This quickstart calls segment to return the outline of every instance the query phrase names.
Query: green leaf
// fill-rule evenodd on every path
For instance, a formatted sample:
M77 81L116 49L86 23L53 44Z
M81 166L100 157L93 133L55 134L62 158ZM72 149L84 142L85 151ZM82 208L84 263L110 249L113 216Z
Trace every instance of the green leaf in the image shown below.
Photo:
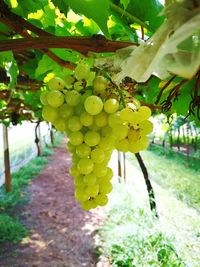
M130 13L130 14L149 24L150 28L153 32L160 26L164 19L164 17L160 16L159 15L159 14L163 8L163 5L158 1L160 0L142 0L144 1L138 0L130 0L128 5L126 9L126 11ZM112 2L116 2L114 3L119 4L120 1L118 0Z
M70 50L62 48L53 48L49 50L53 51L52 52L60 58L66 61L73 62L73 63L77 63L78 60L80 60L80 54L77 52L73 50Z
M65 1L61 0L52 0L53 4L59 8L61 12L63 12L67 18L67 14L69 10L69 6Z
M18 66L16 61L14 57L12 52L10 51L6 51L8 52L1 52L0 55L0 66L2 66L6 71L7 75L10 79L9 85L9 89L12 89L16 83L18 72Z
M126 9L130 2L130 0L120 0L120 2L123 6L125 10Z
M39 61L38 66L35 71L35 77L38 78L42 75L44 75L48 72L52 71L53 70L61 71L61 67L53 60L48 56L47 55L43 55L42 59Z
M96 0L81 0L83 1L75 0L65 0L65 3L68 3L75 13L79 13L86 16L87 18L92 19L94 20L101 29L107 38L109 35L107 25L109 14L108 9L109 11L109 1L107 0L100 0L102 1Z

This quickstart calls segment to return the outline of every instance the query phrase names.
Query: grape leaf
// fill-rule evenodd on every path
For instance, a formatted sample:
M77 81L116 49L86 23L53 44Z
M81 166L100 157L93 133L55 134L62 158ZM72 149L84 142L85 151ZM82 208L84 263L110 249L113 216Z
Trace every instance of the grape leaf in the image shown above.
M107 0L100 0L102 1L96 0L81 0L83 1L75 0L65 0L65 3L68 3L75 13L79 13L85 15L87 18L92 19L94 20L101 29L107 38L109 36L107 25L107 21L109 16L109 11L108 13L109 7L109 1Z
M0 55L0 66L2 66L6 71L7 75L10 79L9 84L9 89L12 89L16 83L18 72L18 66L16 61L14 57L12 52L10 51L6 51L8 52L1 52Z
M61 12L63 12L67 18L67 14L69 10L69 6L65 1L61 0L52 0L53 4L59 8Z
M48 72L52 71L53 70L60 70L61 72L61 67L53 60L48 56L47 55L43 55L42 59L38 62L38 66L35 71L35 77L38 78L42 75L44 75Z
M123 6L125 10L126 9L130 2L130 0L120 0L120 2Z

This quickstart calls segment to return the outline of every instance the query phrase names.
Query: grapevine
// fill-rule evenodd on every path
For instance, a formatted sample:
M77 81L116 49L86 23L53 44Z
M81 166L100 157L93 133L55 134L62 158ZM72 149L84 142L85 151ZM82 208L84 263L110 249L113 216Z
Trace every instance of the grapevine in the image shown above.
M150 108L146 106L141 106L139 102L135 98L131 103L129 98L123 98L123 91L111 81L102 75L98 70L90 68L87 64L80 62L75 69L73 74L67 76L63 79L56 77L52 78L46 85L47 90L41 94L41 103L44 105L42 113L44 120L52 123L57 130L66 133L68 140L67 145L67 149L72 155L72 165L70 169L70 175L74 177L75 192L74 193L75 198L81 205L83 209L87 210L106 205L108 201L108 195L112 190L112 185L111 180L113 176L113 171L108 165L113 150L116 149L123 152L129 152L136 153L148 147L148 139L147 135L152 132L153 126L149 119L151 112Z

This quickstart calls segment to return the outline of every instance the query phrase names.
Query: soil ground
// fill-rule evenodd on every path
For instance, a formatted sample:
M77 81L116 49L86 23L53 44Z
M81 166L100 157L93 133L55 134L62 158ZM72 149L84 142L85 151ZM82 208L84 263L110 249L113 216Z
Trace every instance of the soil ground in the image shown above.
M30 199L27 205L23 206L20 212L24 224L30 231L28 237L23 240L19 245L6 248L4 253L0 257L0 267L80 267L84 266L89 267L95 267L97 259L94 251L95 243L95 231L103 219L102 211L87 212L83 211L79 205L75 202L73 194L74 190L73 181L69 174L69 169L71 161L70 155L65 152L64 145L55 149L55 153L51 157L49 164L31 184L28 188L28 194Z

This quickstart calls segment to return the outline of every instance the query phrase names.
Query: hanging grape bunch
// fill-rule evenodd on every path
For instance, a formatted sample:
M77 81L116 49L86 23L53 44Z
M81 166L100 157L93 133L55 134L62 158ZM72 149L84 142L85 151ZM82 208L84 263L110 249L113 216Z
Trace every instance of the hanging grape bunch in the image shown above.
M148 120L151 114L151 110L145 106L141 106L137 100L135 104L122 102L117 87L103 76L97 74L82 62L75 69L73 75L69 75L64 79L57 77L52 78L47 85L48 90L41 93L41 103L44 105L42 114L45 121L51 122L58 131L65 132L68 138L67 148L72 154L72 165L70 169L70 175L74 177L75 193L75 198L81 205L83 209L89 210L98 206L103 206L107 204L108 200L107 194L111 192L112 188L111 179L113 175L113 171L108 165L113 150L116 149L123 152L129 152L136 153L147 148L148 144L148 139L146 135L150 133L153 128L152 123Z

